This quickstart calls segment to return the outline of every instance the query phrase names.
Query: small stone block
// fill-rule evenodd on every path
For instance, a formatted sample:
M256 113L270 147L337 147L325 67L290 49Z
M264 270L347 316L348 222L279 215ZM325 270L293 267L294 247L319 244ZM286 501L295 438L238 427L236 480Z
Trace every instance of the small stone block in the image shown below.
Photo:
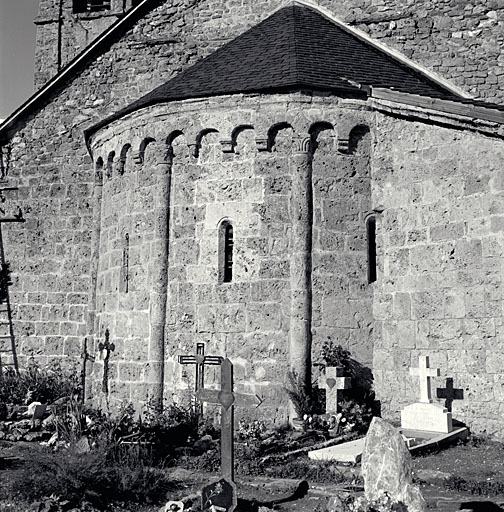
M38 420L42 419L45 413L47 406L46 404L39 404L41 405L36 405L35 409L34 407L33 415L32 419L34 420Z
M435 432L449 433L453 430L452 421L452 414L444 407L438 404L430 403L416 403L405 407L401 414L401 427L407 429L414 429Z
M344 463L356 463L360 462L364 448L365 438L360 439L321 449L308 452L308 457L313 460L329 460Z

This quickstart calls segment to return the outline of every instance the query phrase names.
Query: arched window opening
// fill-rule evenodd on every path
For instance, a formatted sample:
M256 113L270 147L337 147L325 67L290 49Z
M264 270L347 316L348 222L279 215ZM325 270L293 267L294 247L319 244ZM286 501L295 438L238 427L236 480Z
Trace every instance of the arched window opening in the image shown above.
M364 125L356 125L351 131L349 135L348 152L350 154L355 154L359 152L361 143L366 140L369 145L369 138L370 130L368 126Z
M113 169L113 163L115 155L115 152L113 151L109 153L107 161L106 171L106 175L107 179L110 179L112 177Z
M233 257L234 237L232 224L228 221L222 221L219 232L219 283L228 283L232 282L233 276Z
M377 279L377 268L376 245L376 220L374 216L369 216L366 222L367 244L368 273L368 283L374 283Z
M103 181L103 161L102 157L98 157L96 161L95 170L95 182L101 184Z
M111 9L111 0L73 0L73 13L82 13L95 12L106 11Z

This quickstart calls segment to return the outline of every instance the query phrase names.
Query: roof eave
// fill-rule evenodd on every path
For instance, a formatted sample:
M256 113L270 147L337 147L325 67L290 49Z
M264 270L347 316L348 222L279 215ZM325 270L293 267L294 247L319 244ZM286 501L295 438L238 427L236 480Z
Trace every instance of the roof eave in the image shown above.
M497 108L492 108L489 104L488 106L468 104L445 99L435 98L406 93L388 89L371 87L370 96L374 98L415 107L424 108L434 110L441 112L500 124L504 124L504 111Z

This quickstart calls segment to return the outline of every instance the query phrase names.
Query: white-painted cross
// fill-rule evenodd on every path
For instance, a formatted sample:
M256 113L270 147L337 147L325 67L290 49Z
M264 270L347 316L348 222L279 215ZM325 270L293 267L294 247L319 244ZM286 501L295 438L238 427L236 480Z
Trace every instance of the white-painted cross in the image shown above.
M326 413L331 414L336 414L338 411L338 406L342 396L342 392L347 389L350 389L351 385L351 378L343 376L343 367L325 367L325 375L319 379L319 386L326 391Z
M433 369L429 368L429 356L419 356L419 368L410 368L409 373L413 376L418 376L420 383L420 403L432 403L431 384L431 377L435 377L440 375L440 369Z

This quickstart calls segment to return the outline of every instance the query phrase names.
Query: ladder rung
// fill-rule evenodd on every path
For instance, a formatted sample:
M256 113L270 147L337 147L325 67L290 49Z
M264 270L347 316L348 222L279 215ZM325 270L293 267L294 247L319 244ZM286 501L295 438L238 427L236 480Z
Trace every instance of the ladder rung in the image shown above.
M0 339L10 339L13 337L10 334L8 335L0 335Z

